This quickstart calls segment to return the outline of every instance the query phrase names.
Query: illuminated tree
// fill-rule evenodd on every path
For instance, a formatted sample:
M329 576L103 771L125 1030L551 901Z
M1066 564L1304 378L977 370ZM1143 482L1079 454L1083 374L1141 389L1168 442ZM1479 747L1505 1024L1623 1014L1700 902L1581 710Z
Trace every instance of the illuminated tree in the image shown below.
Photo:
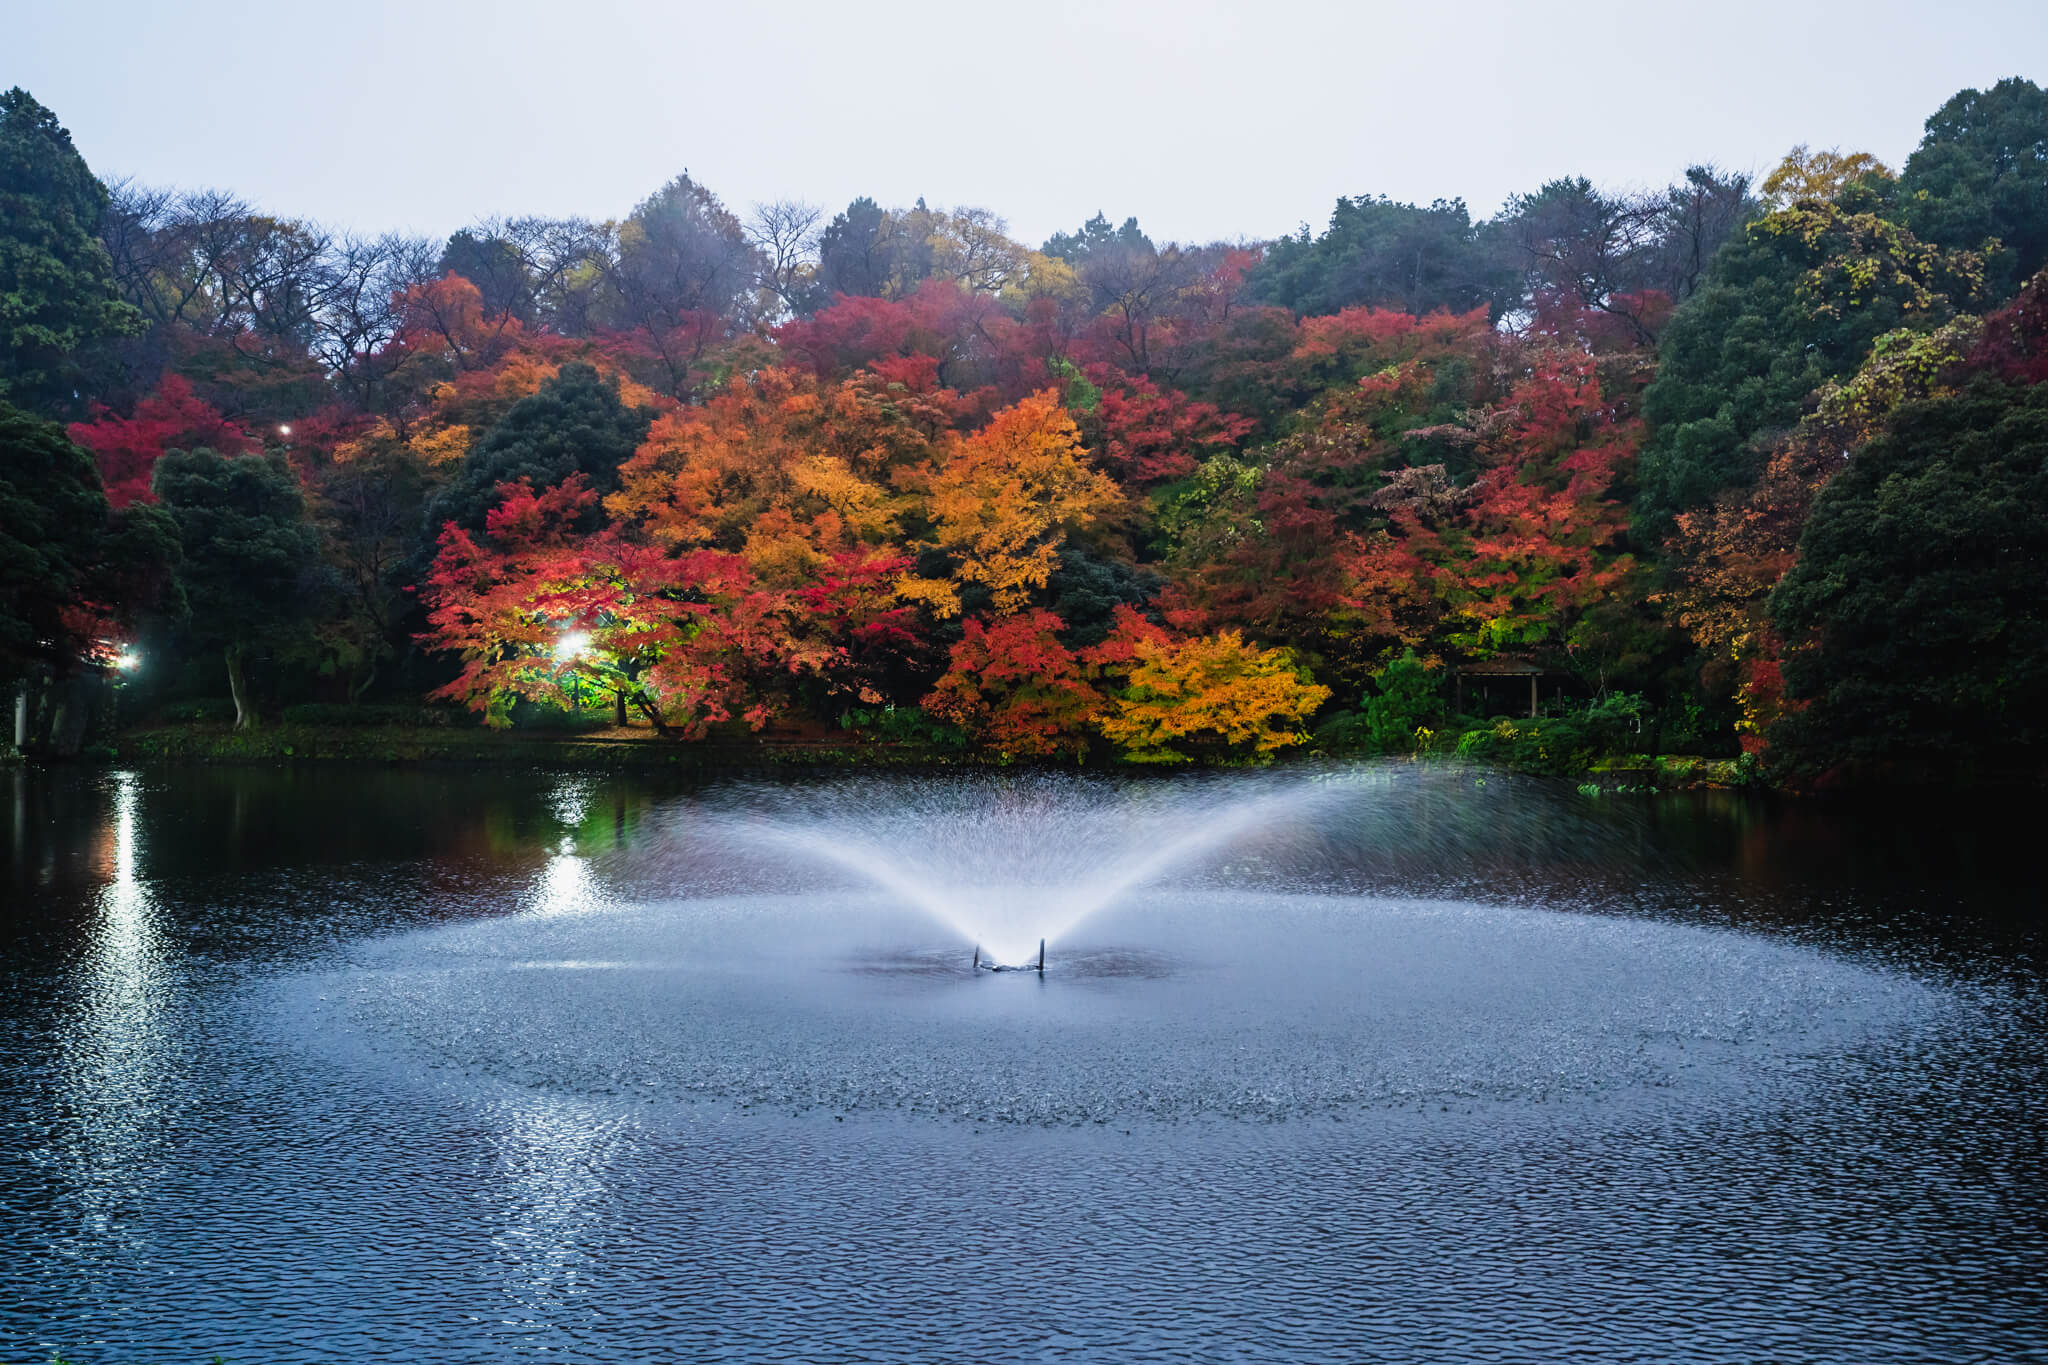
M795 370L774 369L730 386L698 407L659 418L620 473L621 487L605 504L615 518L640 522L646 533L665 546L706 545L748 553L763 567L783 553L792 536L812 547L799 553L800 568L816 564L831 550L896 538L902 499L886 483L892 471L928 457L932 448L914 403L877 403L872 389L857 383L823 384Z

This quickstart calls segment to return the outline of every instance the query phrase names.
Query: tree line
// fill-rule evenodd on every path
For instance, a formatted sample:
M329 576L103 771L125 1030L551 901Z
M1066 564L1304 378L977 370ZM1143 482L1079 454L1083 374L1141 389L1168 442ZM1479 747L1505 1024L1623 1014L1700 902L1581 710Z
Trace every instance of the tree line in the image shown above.
M142 657L158 700L226 694L240 726L290 704L461 703L495 724L639 724L676 737L835 732L1023 757L1262 758L1284 750L1461 751L1561 771L1614 747L1736 755L1794 782L2001 778L2038 772L2047 686L2038 588L2048 444L2048 93L2015 78L1947 101L1898 171L1863 153L1795 149L1763 180L1702 164L1653 192L1554 180L1476 221L1462 202L1340 198L1325 228L1263 243L1169 243L1105 214L1030 248L986 208L772 203L739 214L684 173L618 220L492 219L440 240L332 233L220 193L101 183L51 112L18 89L0 97L0 662L30 744L76 747L101 678ZM1508 663L1545 681L1540 715L1478 715L1446 678Z

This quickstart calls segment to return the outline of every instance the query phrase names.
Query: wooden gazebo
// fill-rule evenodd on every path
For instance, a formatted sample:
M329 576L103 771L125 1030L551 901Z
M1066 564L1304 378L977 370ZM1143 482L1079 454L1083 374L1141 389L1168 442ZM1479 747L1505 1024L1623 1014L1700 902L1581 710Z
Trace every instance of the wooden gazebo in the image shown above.
M1462 714L1465 680L1471 678L1489 684L1496 680L1527 679L1530 718L1538 717L1540 700L1539 687L1541 679L1555 672L1527 659L1502 656L1484 660L1470 661L1454 665L1450 669L1454 687L1454 709Z

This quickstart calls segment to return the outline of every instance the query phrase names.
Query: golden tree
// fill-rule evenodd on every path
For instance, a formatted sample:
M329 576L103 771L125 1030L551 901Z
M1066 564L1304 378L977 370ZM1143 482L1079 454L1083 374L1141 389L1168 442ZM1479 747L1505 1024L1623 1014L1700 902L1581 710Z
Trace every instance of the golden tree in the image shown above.
M1059 547L1070 532L1087 526L1122 506L1123 497L1114 481L1090 466L1078 430L1052 392L1037 393L996 414L983 430L955 440L924 481L937 544L955 557L954 579L988 587L996 614L1006 615L1027 605L1031 589L1043 589L1059 561Z

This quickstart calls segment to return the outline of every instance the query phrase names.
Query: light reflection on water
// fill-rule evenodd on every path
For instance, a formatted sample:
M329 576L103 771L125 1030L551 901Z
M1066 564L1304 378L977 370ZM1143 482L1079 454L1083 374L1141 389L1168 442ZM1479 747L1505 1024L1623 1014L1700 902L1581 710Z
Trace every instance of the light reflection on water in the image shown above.
M588 913L600 905L587 860L571 852L559 852L550 856L534 883L528 913L537 916L555 916Z
M96 861L106 882L95 898L81 953L68 977L68 1011L61 1027L55 1110L69 1133L63 1163L86 1227L102 1235L132 1236L125 1225L148 1186L174 1157L165 1131L186 1096L185 1059L174 1016L179 973L161 911L141 870L145 847L138 813L140 778L134 773L115 775L108 818L99 837ZM78 1248L89 1254L89 1239Z
M517 1306L526 1321L538 1327L576 1308L575 1299L589 1292L587 1265L594 1249L589 1244L603 1233L603 1219L613 1211L606 1180L629 1133L626 1120L581 1100L543 1095L523 1095L508 1099L490 1116L502 1193L492 1245L502 1263L506 1297Z

